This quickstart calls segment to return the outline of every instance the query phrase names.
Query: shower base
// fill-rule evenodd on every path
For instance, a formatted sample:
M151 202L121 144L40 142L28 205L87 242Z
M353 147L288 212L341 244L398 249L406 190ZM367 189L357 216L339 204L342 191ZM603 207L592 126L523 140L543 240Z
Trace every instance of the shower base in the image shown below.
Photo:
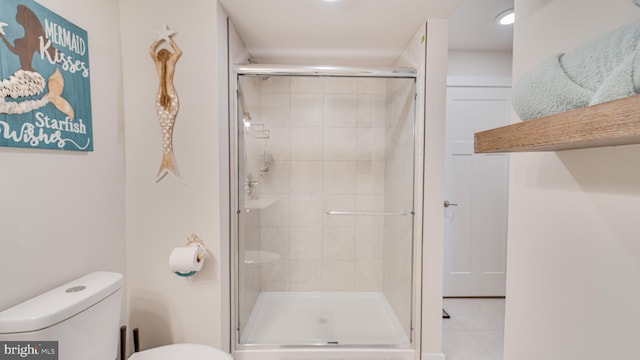
M348 345L353 346L410 345L410 340L383 293L375 292L261 292L239 340L241 345L276 345L280 346L293 345Z

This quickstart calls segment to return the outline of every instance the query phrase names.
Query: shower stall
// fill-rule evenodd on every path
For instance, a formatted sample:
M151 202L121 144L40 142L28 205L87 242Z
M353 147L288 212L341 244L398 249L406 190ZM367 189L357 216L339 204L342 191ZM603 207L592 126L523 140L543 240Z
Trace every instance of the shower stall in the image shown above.
M412 69L370 69L267 66L247 65L236 69L236 113L231 120L232 172L232 228L233 344L237 358L249 358L245 353L265 351L337 350L394 351L412 359L419 334L421 243L417 236L422 222L416 214L422 203L416 200L417 138L415 109L416 75Z

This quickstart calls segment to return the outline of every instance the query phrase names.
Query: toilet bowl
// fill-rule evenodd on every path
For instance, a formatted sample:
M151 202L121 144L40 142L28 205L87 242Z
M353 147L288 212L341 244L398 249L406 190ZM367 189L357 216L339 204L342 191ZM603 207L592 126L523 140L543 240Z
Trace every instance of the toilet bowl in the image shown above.
M232 360L231 355L220 350L206 345L196 344L172 344L158 347L134 353L128 360Z

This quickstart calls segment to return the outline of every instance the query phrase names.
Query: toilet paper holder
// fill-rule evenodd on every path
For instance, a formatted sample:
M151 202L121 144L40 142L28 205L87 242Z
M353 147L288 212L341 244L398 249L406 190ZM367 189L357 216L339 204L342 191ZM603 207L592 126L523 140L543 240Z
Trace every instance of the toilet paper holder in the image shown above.
M189 247L195 246L203 249L203 251L197 254L196 258L198 263L203 262L206 256L207 249L206 248L203 241L195 234L191 234L187 239L187 243L186 246ZM174 271L175 274L181 277L190 277L196 274L197 271L192 271L186 272Z
M202 240L195 234L191 234L187 239L187 246L197 246L201 247L205 250L202 254L198 254L197 257L198 262L203 261L206 256L206 251L207 251Z

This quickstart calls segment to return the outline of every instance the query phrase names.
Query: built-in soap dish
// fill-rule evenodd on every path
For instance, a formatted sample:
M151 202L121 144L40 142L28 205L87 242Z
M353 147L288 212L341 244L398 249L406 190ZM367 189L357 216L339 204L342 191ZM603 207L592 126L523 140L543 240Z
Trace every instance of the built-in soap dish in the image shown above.
M270 264L277 263L280 259L280 255L272 252L259 250L246 250L244 258L244 263L248 265L257 265Z
M253 210L258 210L265 209L275 204L278 200L279 199L275 198L264 197L262 198L250 200L245 200L244 204L244 208L248 211Z

